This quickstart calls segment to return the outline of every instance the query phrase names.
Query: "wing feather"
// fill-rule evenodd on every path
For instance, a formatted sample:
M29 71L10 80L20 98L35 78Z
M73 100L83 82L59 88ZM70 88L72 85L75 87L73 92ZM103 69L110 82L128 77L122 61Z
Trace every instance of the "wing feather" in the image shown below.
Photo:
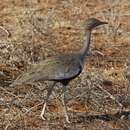
M61 56L57 57L49 58L48 59L37 64L32 65L30 69L26 72L22 74L15 80L13 84L15 85L18 84L29 83L37 81L52 80L58 80L69 79L73 78L79 74L81 72L82 68L79 61L75 56L65 55L67 56Z

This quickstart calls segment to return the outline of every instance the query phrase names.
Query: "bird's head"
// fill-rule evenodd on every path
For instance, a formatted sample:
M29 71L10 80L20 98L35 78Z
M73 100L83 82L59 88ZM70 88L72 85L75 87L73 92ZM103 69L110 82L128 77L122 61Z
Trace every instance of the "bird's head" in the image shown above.
M95 18L92 18L88 19L85 23L85 29L87 30L91 30L96 27L103 24L107 24L107 22L101 21Z

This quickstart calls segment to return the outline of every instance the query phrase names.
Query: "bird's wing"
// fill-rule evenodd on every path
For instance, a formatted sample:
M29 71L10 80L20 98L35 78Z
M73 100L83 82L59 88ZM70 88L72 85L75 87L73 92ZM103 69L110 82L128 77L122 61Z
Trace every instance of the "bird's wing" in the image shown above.
M81 71L81 69L82 69L80 64L76 58L68 55L65 56L53 57L39 63L31 66L31 68L26 72L22 74L18 77L14 83L14 84L18 84L29 83L37 81L52 80L58 80L69 79L73 78L78 75Z
M56 80L70 79L76 77L79 73L80 75L81 70L82 70L81 66L79 62L75 61L74 60L69 62L69 60L72 58L68 59L70 58L66 59L68 60L60 61L60 64L57 64L55 68L57 69L52 69L52 74L54 75L49 74L51 75L47 78L51 79Z

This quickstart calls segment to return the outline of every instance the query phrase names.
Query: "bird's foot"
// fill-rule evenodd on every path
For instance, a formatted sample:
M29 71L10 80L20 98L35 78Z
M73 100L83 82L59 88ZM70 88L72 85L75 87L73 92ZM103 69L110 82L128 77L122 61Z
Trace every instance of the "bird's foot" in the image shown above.
M70 121L68 116L64 117L66 118L66 122L70 124L72 122Z
M67 108L65 106L64 110L64 114L66 122L70 124L71 122L69 118L67 110L66 111Z
M46 119L42 113L40 115L41 119L45 121Z
M46 118L44 117L46 105L46 101L43 106L42 113L41 111L40 117L44 120L46 120Z

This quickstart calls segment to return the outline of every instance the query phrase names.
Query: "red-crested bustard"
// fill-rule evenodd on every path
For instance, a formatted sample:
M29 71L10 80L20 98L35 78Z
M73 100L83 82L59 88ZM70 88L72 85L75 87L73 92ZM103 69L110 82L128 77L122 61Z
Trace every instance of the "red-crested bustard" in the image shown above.
M54 84L47 89L47 93L48 91L45 101L44 99L44 103L42 111L40 117L41 115L42 119L45 119L44 116L46 105L48 101L50 95L51 95L53 88L57 82L59 82L63 84L63 92L62 99L64 107L65 117L66 117L66 121L69 122L69 119L67 113L67 109L64 98L65 98L65 94L64 94L66 87L70 81L78 76L82 71L84 67L85 62L89 51L90 45L91 41L90 43L91 34L92 30L96 27L103 24L107 24L107 22L103 22L99 20L94 18L91 18L87 20L85 26L85 39L83 43L83 46L79 52L66 54L62 54L52 57L40 62L40 63L32 65L32 67L28 70L22 74L16 79L12 85L17 85L31 83L29 82L46 81L44 80L54 81Z

